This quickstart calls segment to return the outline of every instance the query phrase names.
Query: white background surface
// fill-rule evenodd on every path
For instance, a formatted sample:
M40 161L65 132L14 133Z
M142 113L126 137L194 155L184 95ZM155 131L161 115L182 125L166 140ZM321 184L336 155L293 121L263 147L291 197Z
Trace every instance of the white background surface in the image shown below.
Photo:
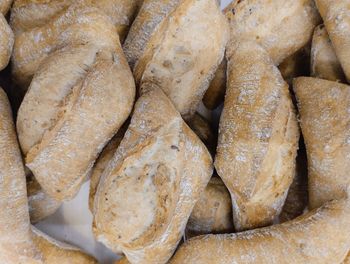
M92 223L92 216L88 208L89 181L82 186L82 188L76 198L69 202L64 203L56 213L36 225L41 230L57 239L77 246L87 253L96 257L101 264L112 264L114 260L118 259L118 256L114 254L102 245L94 240L91 229ZM233 0L222 0L222 8Z

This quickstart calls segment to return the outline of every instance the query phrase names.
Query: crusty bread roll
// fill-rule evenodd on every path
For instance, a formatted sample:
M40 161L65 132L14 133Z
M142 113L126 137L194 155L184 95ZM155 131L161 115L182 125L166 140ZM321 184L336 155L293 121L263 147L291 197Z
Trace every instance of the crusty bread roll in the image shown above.
M350 0L341 0L337 1L329 0L315 0L318 9L323 19L323 20L336 54L344 71L346 77L349 82L350 80L350 14Z
M15 80L23 89L27 89L32 77L42 62L50 53L67 45L92 44L100 49L106 47L115 46L116 32L121 36L126 33L127 25L125 24L130 24L140 3L140 0L80 0L75 2L53 16L46 19L40 27L34 27L24 32L20 31L16 35L13 56L12 54L13 73ZM42 13L42 10L33 8L34 15L37 12ZM43 4L50 5L48 2ZM60 0L54 0L55 3Z
M8 11L11 5L12 1L13 0L3 0L1 1L0 2L0 53L0 70L4 69L8 64L10 59L14 42L14 38L12 30L8 24L5 17L4 17Z
M94 233L97 239L113 250L122 250L131 263L155 264L160 263L166 263L173 253L183 234L188 219L192 210L212 175L212 159L207 149L197 136L191 131L173 105L160 88L153 86L143 88L144 92L137 102L134 111L129 127L117 151L104 172L99 183L94 203Z
M319 25L315 30L313 37L312 43L311 56L311 76L332 81L338 81L345 82L346 79L343 71L339 61L335 53L334 49L330 40L328 34L324 25Z
M228 80L224 108L221 116L217 152L215 160L215 168L229 190L232 198L234 223L236 230L244 230L272 224L274 218L280 214L284 202L294 174L296 153L298 147L299 131L293 105L289 93L288 86L266 51L258 44L249 41L241 43L238 47L230 45L226 53L228 62Z
M330 81L308 77L301 77L294 80L294 90L297 97L300 116L300 122L306 146L308 162L309 200L309 207L314 208L318 207L327 201L343 197L345 194L350 182L349 172L350 168L349 158L350 154L350 134L349 125L350 117L349 113L350 105L350 86Z
M135 66L134 73L137 84L152 82L159 86L170 99L181 114L185 119L189 119L194 113L203 97L217 68L222 60L226 43L228 39L228 25L216 2L212 0L183 0L172 13L167 16L152 35L142 55Z
M221 179L218 177L213 176L202 194L199 200L194 207L186 227L186 237L188 238L194 236L205 234L214 233L230 233L234 230L233 226L232 217L232 206L230 194Z
M0 88L0 147L4 152L0 159L0 206L1 210L0 219L0 255L1 263L12 264L19 264L23 263L30 264L79 264L84 263L88 264L92 263L97 264L95 260L76 249L64 247L34 229L33 232L30 223L28 210L28 206L25 177L21 154L17 142L10 105L4 92Z
M231 36L233 43L230 45L238 44L243 39L248 39L256 42L266 49L275 64L278 65L286 58L293 54L308 43L312 36L314 27L320 23L320 18L314 4L314 0L272 0L268 1L262 0L242 0L240 1L234 1L225 9L226 15L230 22Z
M282 224L235 234L223 235L211 235L196 237L185 242L180 248L170 262L170 264L210 264L214 263L227 264L290 264L298 263L319 264L342 263L350 247L350 204L348 198L347 200L333 201L326 204L320 208L300 217L296 219Z
M40 68L35 76L20 108L18 113L17 126L19 138L23 151L26 155L26 164L47 194L57 200L69 200L75 196L103 147L118 130L130 114L135 94L135 89L132 75L122 52L120 45L116 43L115 51L109 50L100 51L94 46L87 45L79 46L75 53L70 49L54 53ZM90 64L85 65L84 60ZM76 54L82 53L81 57ZM85 52L87 56L83 57Z

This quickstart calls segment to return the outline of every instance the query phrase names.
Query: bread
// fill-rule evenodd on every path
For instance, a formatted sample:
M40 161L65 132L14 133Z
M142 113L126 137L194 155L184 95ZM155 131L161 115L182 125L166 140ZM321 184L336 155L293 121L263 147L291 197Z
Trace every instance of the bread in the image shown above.
M60 50L52 54L42 65L34 77L29 90L24 99L18 113L17 124L17 130L22 149L26 157L26 163L46 193L57 201L68 200L74 197L93 165L98 155L104 146L122 125L130 113L134 101L135 91L132 75L122 52L120 44L116 43L115 50L107 50L102 51L91 45L81 45Z
M26 90L30 83L32 77L40 65L47 56L54 51L68 45L92 44L99 49L116 46L117 33L122 37L126 32L127 26L135 15L135 12L140 4L140 0L81 0L72 4L61 12L57 12L52 18L48 17L44 21L42 25L23 32L19 31L15 38L14 51L12 57L13 68L12 70L15 80L22 89ZM43 11L40 9L33 8L34 15L38 11L40 16ZM59 0L53 0L54 3Z
M339 61L335 53L334 49L330 40L328 34L324 25L319 25L321 26L316 27L313 37L312 43L311 56L311 76L332 81L338 81L345 82L346 80L345 76Z
M324 24L328 33L336 54L344 71L346 77L349 82L350 80L350 18L349 14L350 10L350 1L348 0L335 1L329 0L315 0L315 2L324 22Z
M229 20L230 24L232 42L231 45L239 44L242 39L247 39L258 43L265 48L271 57L275 65L279 65L285 59L296 52L307 44L311 40L314 28L320 22L320 18L314 4L314 0L273 0L269 1L261 0L242 0L238 1L233 1L226 9L226 15Z
M215 161L215 168L229 190L231 194L233 206L233 216L235 228L239 231L269 225L280 213L293 178L295 167L295 161L299 137L299 131L293 105L288 90L288 86L266 51L256 43L248 41L242 43L237 47L230 45L226 53L228 62L228 77L227 88L224 106L220 121L218 145Z
M94 233L97 239L113 250L121 249L131 263L155 264L166 263L173 253L183 234L188 219L195 204L209 181L212 174L212 160L208 151L200 140L189 128L182 119L180 115L161 89L155 86L144 87L144 93L136 103L130 125L123 139L114 156L103 173L96 194L94 204Z
M326 204L320 208L300 217L296 219L282 224L235 234L221 235L211 235L196 237L183 244L169 263L172 264L208 264L215 263L226 264L230 263L245 264L279 264L298 263L319 264L342 263L350 247L350 236L348 235L350 231L350 205L348 200L333 201Z
M350 164L348 160L350 153L350 131L348 127L349 120L350 98L350 86L335 82L308 77L301 77L294 80L294 90L297 97L300 116L300 122L306 146L308 163L309 199L309 207L314 208L318 207L327 201L334 199L341 198L345 195L350 182L348 175L350 168Z
M94 200L98 185L103 172L107 166L109 161L111 160L119 145L123 138L129 124L129 122L126 122L119 130L117 134L111 139L100 154L91 172L90 182L89 203L89 208L92 213L93 211Z
M69 264L91 263L98 264L95 260L76 249L62 247L61 245L39 232L30 225L24 168L23 167L22 160L16 137L10 106L5 93L0 88L0 147L6 154L2 155L0 159L0 176L1 180L0 189L0 206L1 210L0 219L0 258L2 263L11 264L18 264L22 263L31 264Z
M230 233L234 230L233 226L232 217L232 207L231 198L229 193L226 187L220 178L213 176L202 194L199 200L194 207L186 227L186 238L190 238L190 237L204 234L217 233Z
M135 82L142 87L143 83L151 82L159 86L171 100L177 109L185 119L191 118L198 106L213 77L215 72L223 57L226 44L228 37L228 30L227 23L216 2L212 0L183 0L177 7L161 24L151 37L142 55L139 59L134 69Z
M14 38L13 33L4 16L5 16L11 6L12 0L2 0L0 3L0 36L1 34L0 43L0 70L2 70L8 65L10 58L14 42Z

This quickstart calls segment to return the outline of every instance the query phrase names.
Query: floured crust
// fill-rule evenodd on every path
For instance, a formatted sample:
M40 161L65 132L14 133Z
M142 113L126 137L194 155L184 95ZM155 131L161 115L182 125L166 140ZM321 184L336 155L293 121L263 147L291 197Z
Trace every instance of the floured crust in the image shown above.
M299 133L295 112L289 93L287 85L265 50L257 44L252 42L242 42L239 47L227 51L228 56L228 83L223 112L221 116L217 152L215 160L215 168L229 190L231 194L233 206L234 223L237 230L244 230L272 224L274 218L279 215L294 175L296 152L298 147Z
M346 81L345 76L339 61L336 55L330 39L324 25L319 25L321 26L316 27L313 37L312 43L311 56L311 76L332 81L339 81L344 82Z
M189 237L205 234L226 233L230 233L234 230L233 226L232 217L232 206L230 194L221 179L217 177L213 176L202 194L199 200L194 207L186 227L186 238L191 238Z
M212 173L212 161L209 153L204 145L188 127L164 93L157 87L149 87L136 103L130 125L117 151L104 172L97 190L94 207L94 232L98 240L102 242L112 249L119 247L132 263L165 263L171 256L180 240L193 207L207 184Z
M233 1L225 10L226 15L229 20L231 32L232 44L236 44L243 39L255 41L265 48L276 65L280 64L283 60L297 51L308 43L311 38L315 26L319 24L320 18L312 0L272 0L268 1L264 0L241 0L237 1Z
M171 100L180 113L185 119L189 119L194 113L213 77L215 72L223 57L226 44L228 37L228 29L226 20L219 9L215 1L207 0L200 1L194 0L185 0L162 22L157 31L151 37L143 54L135 66L134 73L136 83L144 83L151 82L157 84Z
M336 54L344 71L346 77L349 82L350 80L350 0L333 1L331 0L316 0L315 2L323 20Z
M5 17L4 17L8 11L12 2L12 0L2 0L0 4L0 70L4 69L8 64L9 62L13 47L14 42L14 38L12 30L8 24Z
M242 264L284 264L301 263L318 264L341 263L347 254L350 244L350 239L349 235L350 229L350 208L348 200L332 201L326 204L320 208L296 219L282 224L260 229L253 230L236 234L222 235L210 235L197 237L190 240L183 244L170 262L170 264L207 264L212 263L229 264L233 263Z
M308 77L301 77L294 80L294 90L297 97L300 116L300 122L306 146L308 162L309 200L309 207L314 208L318 207L327 201L343 197L350 183L349 173L350 169L350 164L348 160L350 155L350 131L349 127L350 117L349 113L350 109L350 86L325 80Z

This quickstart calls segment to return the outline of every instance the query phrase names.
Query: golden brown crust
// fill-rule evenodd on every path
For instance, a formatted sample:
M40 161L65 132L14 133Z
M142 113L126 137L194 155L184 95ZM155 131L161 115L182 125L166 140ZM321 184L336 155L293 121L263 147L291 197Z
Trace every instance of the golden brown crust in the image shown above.
M292 180L295 166L295 159L298 146L299 132L293 105L289 93L287 85L265 50L254 42L243 42L237 48L230 45L226 53L228 61L228 83L224 106L220 121L219 135L215 167L218 173L231 193L233 208L234 223L237 230L243 230L271 224L275 217L279 215Z
M204 145L194 133L190 130L165 94L157 87L149 87L136 103L130 125L117 151L104 172L100 181L95 198L94 211L94 232L98 240L102 242L112 249L121 248L131 263L165 263L170 258L182 236L192 209L208 182L212 173L212 162L211 157Z
M306 146L308 165L309 197L309 207L314 208L318 207L327 201L343 197L345 194L350 182L348 175L350 168L350 164L348 160L350 153L350 133L349 126L350 118L349 114L350 104L350 86L325 80L308 77L301 77L294 80L294 88L298 101L298 105L300 116L300 122Z
M326 28L330 38L336 54L341 64L347 79L350 81L350 1L348 0L337 1L327 0L316 0L315 2L320 13L322 17Z
M296 219L282 224L235 234L225 235L211 235L196 237L186 242L180 248L170 262L170 264L207 264L212 263L229 264L233 263L242 264L284 264L301 263L318 264L341 263L347 254L350 244L350 236L348 235L350 231L350 204L348 200L341 200L327 203L322 207Z
M339 61L336 55L330 39L324 25L319 25L314 32L312 43L311 56L311 76L332 81L338 81L345 82L346 80L345 76Z

